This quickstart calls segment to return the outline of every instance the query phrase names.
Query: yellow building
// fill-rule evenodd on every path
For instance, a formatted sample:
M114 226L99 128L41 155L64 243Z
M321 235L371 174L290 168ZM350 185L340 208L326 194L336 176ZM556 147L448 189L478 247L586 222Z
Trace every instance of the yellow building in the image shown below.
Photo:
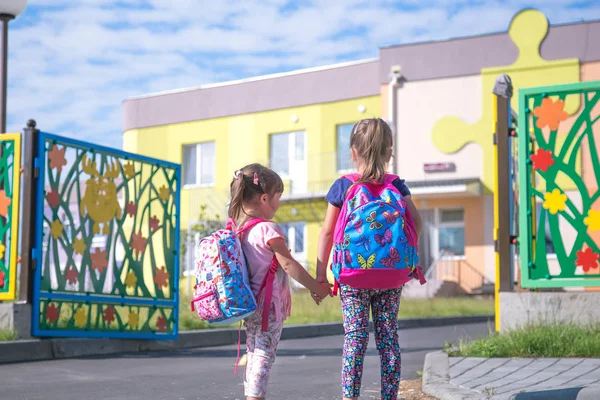
M378 63L375 59L262 77L140 97L124 101L124 150L183 164L182 228L197 221L201 206L206 204L208 216L225 218L233 172L247 164L257 162L270 166L281 175L285 183L282 205L276 219L287 233L289 246L297 259L312 271L316 257L317 238L326 207L324 197L329 187L340 174L352 168L349 152L349 134L354 123L364 118L379 117L381 104L377 79Z
M381 116L389 120L396 133L395 159L391 169L406 180L425 220L419 254L423 268L437 265L438 279L454 284L454 291L469 292L495 280L493 226L494 155L493 136L494 125L492 88L497 75L510 74L515 90L512 109L517 109L517 89L600 79L600 46L592 39L600 35L600 22L551 26L540 11L526 10L514 16L506 32L442 41L380 48L378 59L329 66L132 98L123 103L124 150L183 164L182 227L196 220L201 205L206 204L212 213L225 214L230 182L234 171L247 163L256 162L267 164L280 173L286 182L284 203L276 218L287 231L289 243L297 258L309 267L314 266L318 233L326 205L324 195L334 179L350 168L348 138L352 125L360 119ZM580 104L567 104L571 115ZM578 160L579 171L586 170L585 161Z

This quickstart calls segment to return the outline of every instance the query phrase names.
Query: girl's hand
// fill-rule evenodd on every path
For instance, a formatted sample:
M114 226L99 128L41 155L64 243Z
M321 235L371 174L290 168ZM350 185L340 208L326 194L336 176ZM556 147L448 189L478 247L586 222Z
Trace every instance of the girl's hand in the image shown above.
M330 295L331 295L331 289L332 285L328 283L325 278L325 282L319 282L319 290L315 292L314 293L313 299L314 299L318 298L318 302L317 305L319 303L325 298Z

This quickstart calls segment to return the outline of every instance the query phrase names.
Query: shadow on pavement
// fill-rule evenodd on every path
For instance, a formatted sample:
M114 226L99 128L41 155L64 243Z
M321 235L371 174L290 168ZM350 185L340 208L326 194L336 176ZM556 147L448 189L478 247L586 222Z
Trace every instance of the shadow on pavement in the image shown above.
M146 358L150 359L157 358L205 357L208 358L228 358L237 356L237 350L233 349L190 349L188 350L140 352L141 353L128 353L100 356L78 357L80 359L93 359L130 358L141 359ZM325 348L323 349L279 349L277 352L277 357L321 356L331 356L342 357L342 348ZM421 348L402 349L403 354L434 351L439 349L439 347L425 347ZM366 356L378 356L378 351L374 348L367 348ZM242 348L240 354L245 354L245 348Z
M570 400L577 400L579 392L585 388L582 387L575 388L557 389L531 392L526 392L517 394L514 396L514 400L547 400L551 399Z

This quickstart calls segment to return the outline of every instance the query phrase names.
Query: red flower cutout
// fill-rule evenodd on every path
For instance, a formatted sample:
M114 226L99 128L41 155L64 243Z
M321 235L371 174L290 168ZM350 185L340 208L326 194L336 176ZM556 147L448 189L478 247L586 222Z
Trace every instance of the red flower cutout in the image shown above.
M137 211L137 205L132 202L129 202L126 206L126 214L132 217L133 217L136 215Z
M539 148L536 154L531 155L530 158L533 163L533 168L538 169L544 172L547 172L548 168L554 164L554 160L553 155L551 150L546 150Z
M59 317L59 310L54 303L51 303L47 305L45 310L46 314L46 318L49 324L51 324L57 321Z
M51 208L57 208L60 203L60 197L58 192L54 190L53 190L46 195L47 201Z
M153 216L150 220L150 228L152 232L156 232L159 228L160 220L155 216Z
M0 288L4 288L5 286L5 272L1 270L0 271Z
M11 203L11 199L10 198L6 196L6 194L5 190L0 190L0 215L3 216L7 216L8 212L8 207L9 207Z
M97 248L94 253L90 255L91 261L91 269L96 270L101 274L103 273L108 264L107 255L107 250L101 251Z
M165 266L163 266L159 269L157 269L156 274L154 278L154 282L159 286L159 288L164 286L165 288L167 285L168 280L170 277L170 275L166 270Z
M66 149L67 148L59 149L58 145L54 145L52 149L48 154L48 157L50 161L50 168L52 169L56 168L59 173L63 169L61 168L67 164L65 157L65 153Z
M156 327L159 332L165 332L167 327L167 323L166 319L162 316L160 316L157 318Z
M600 255L593 252L591 248L586 248L585 250L577 252L577 256L576 265L581 266L585 272L589 271L591 269L598 267L598 262Z
M111 305L104 310L104 314L103 318L109 325L115 320L115 316L116 312L114 308Z
M136 256L144 252L146 243L146 238L142 237L142 233L141 230L138 234L134 233L132 236L130 244L130 248L134 250L136 252Z
M555 103L551 98L547 97L542 100L542 104L534 109L533 113L538 119L536 123L536 126L541 129L547 126L553 131L557 130L561 121L567 120L568 114L564 110L565 102L559 99Z
M66 279L68 283L73 284L77 283L78 277L78 271L72 267L69 267L66 274Z

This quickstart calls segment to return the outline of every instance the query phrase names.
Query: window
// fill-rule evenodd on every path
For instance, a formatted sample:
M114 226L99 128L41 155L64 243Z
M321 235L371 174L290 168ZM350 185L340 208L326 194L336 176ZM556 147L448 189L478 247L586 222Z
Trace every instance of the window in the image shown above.
M555 256L555 250L551 234L549 221L548 214L546 214L545 223L545 240L546 254L549 256ZM536 227L540 227L539 226L540 217L542 212L546 212L542 207L542 203L537 203L537 209L536 216L537 220Z
M185 145L183 148L183 181L184 185L210 185L215 183L215 141L191 145Z
M465 252L465 242L464 219L464 210L460 209L454 209L450 210L439 210L438 236L439 252L447 252L456 256L464 256Z
M305 161L305 131L298 131L300 132L295 132L275 134L270 135L270 156L271 168L280 175L287 177L297 172L294 167L299 162Z
M353 169L354 167L351 157L350 148L350 138L352 130L354 124L344 124L337 126L337 167L338 171L344 171Z
M292 253L297 254L305 254L305 238L306 222L294 222L290 223L280 224L281 229L282 229L288 245Z

